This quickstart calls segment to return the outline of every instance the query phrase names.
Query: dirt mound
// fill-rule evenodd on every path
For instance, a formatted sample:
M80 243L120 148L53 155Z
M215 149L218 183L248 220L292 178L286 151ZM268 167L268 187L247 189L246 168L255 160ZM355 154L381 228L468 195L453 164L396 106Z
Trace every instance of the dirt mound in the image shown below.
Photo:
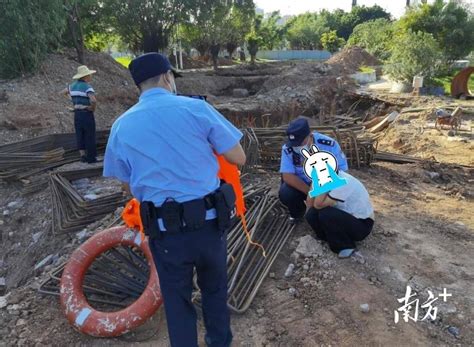
M340 65L346 72L350 73L354 73L358 71L361 66L377 66L382 63L376 58L363 49L357 46L353 46L351 47L345 48L330 58L327 63L331 65Z
M265 126L286 124L288 120L300 115L311 117L322 115L337 114L350 106L353 102L347 103L348 92L354 89L354 83L346 77L340 75L338 68L325 64L314 62L280 62L255 66L250 65L239 65L227 68L216 73L212 72L197 72L187 73L185 77L177 80L177 86L179 91L186 94L208 94L208 99L217 109L238 126L245 127L251 123L255 126ZM249 93L247 97L240 97L235 93L236 89L244 90ZM262 115L269 115L263 123Z
M186 69L193 69L208 68L210 65L206 62L202 60L193 58L191 58L187 55L185 54L184 53L182 57L183 61L183 68ZM169 58L170 62L175 66L179 66L176 63L176 58L174 55L170 54L168 58Z
M73 51L68 50L60 54L52 54L47 57L36 75L0 82L0 88L2 96L0 100L0 129L21 130L34 128L39 133L66 132L73 131L73 114L67 109L72 106L70 101L58 93L72 82L71 78L79 65ZM110 126L115 118L136 102L138 94L130 75L127 70L113 60L107 53L86 53L86 62L88 67L97 71L93 78L92 85L97 92L98 106L95 113L98 128L102 129Z

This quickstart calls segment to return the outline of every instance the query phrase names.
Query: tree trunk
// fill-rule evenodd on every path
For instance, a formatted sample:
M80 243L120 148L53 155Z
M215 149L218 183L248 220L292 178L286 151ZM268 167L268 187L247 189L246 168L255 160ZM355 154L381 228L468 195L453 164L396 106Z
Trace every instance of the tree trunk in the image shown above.
M212 44L210 48L210 51L213 63L213 67L216 72L218 68L218 57L220 50L220 44Z
M206 43L198 43L196 46L196 48L200 55L200 57L205 57L209 50L209 45Z
M255 64L256 56L256 55L258 51L258 45L256 44L251 44L248 49L251 57L251 64Z
M226 44L226 49L229 54L229 55L232 60L232 57L234 53L237 48L238 45L234 43L231 42Z
M76 50L79 63L83 64L85 63L84 56L84 43L82 30L81 23L79 15L77 6L77 2L74 2L71 7L71 8L67 10L68 14L67 19L69 29L71 33L71 36L73 40L74 46ZM64 5L67 5L66 1Z

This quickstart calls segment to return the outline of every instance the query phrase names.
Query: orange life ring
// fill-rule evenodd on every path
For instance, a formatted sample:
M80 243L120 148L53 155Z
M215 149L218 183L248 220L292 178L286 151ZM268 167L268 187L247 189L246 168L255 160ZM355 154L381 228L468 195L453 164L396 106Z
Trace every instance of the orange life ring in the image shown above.
M60 290L60 302L69 321L78 331L92 336L103 337L112 337L121 335L137 327L143 323L157 311L163 302L160 289L158 276L155 269L152 255L146 240L143 241L139 232L125 227L116 227L99 232L79 247L72 255L62 274ZM136 246L142 250L150 265L150 275L148 283L144 291L136 301L123 310L112 312L100 312L90 306L83 292L82 286L85 274L88 268L99 255L117 245Z

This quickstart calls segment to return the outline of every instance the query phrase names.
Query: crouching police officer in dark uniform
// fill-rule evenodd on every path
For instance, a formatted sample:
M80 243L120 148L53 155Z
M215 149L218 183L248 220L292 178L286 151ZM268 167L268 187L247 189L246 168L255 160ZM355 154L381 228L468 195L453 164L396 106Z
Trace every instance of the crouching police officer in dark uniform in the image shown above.
M301 149L306 148L307 150L314 144L322 151L333 153L337 160L339 170L346 171L348 170L347 160L338 143L333 139L317 132L311 132L307 119L301 118L297 118L289 123L287 130L288 142L282 146L280 172L282 175L282 181L279 192L280 201L289 209L290 216L290 220L294 222L305 214L307 197L310 189L311 179L305 175L303 164L305 159L301 153Z
M219 166L214 153L223 155L230 163L244 165L246 158L240 143L242 133L205 101L176 95L175 72L166 57L157 53L148 53L134 59L129 66L130 72L141 93L139 102L117 119L112 127L104 159L104 176L113 176L125 183L134 197L140 201L140 212L158 273L167 317L169 337L173 347L197 347L196 311L191 300L193 285L193 270L197 272L198 284L201 289L204 321L207 333L205 339L208 346L230 346L232 339L229 312L227 306L227 250L225 229L229 223L231 211L235 204L235 195L230 185L222 184L217 176Z

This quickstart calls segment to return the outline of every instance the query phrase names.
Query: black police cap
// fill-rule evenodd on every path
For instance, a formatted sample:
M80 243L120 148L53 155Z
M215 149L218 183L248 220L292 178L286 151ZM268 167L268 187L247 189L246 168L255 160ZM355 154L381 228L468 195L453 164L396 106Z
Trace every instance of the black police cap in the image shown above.
M287 142L287 146L293 147L301 145L303 141L310 133L310 129L309 124L307 120L303 118L299 118L290 122L286 131L289 141Z
M129 65L129 70L136 85L138 85L150 78L163 74L171 70L175 77L183 77L173 67L169 61L167 57L159 53L151 52L142 55L132 60Z

